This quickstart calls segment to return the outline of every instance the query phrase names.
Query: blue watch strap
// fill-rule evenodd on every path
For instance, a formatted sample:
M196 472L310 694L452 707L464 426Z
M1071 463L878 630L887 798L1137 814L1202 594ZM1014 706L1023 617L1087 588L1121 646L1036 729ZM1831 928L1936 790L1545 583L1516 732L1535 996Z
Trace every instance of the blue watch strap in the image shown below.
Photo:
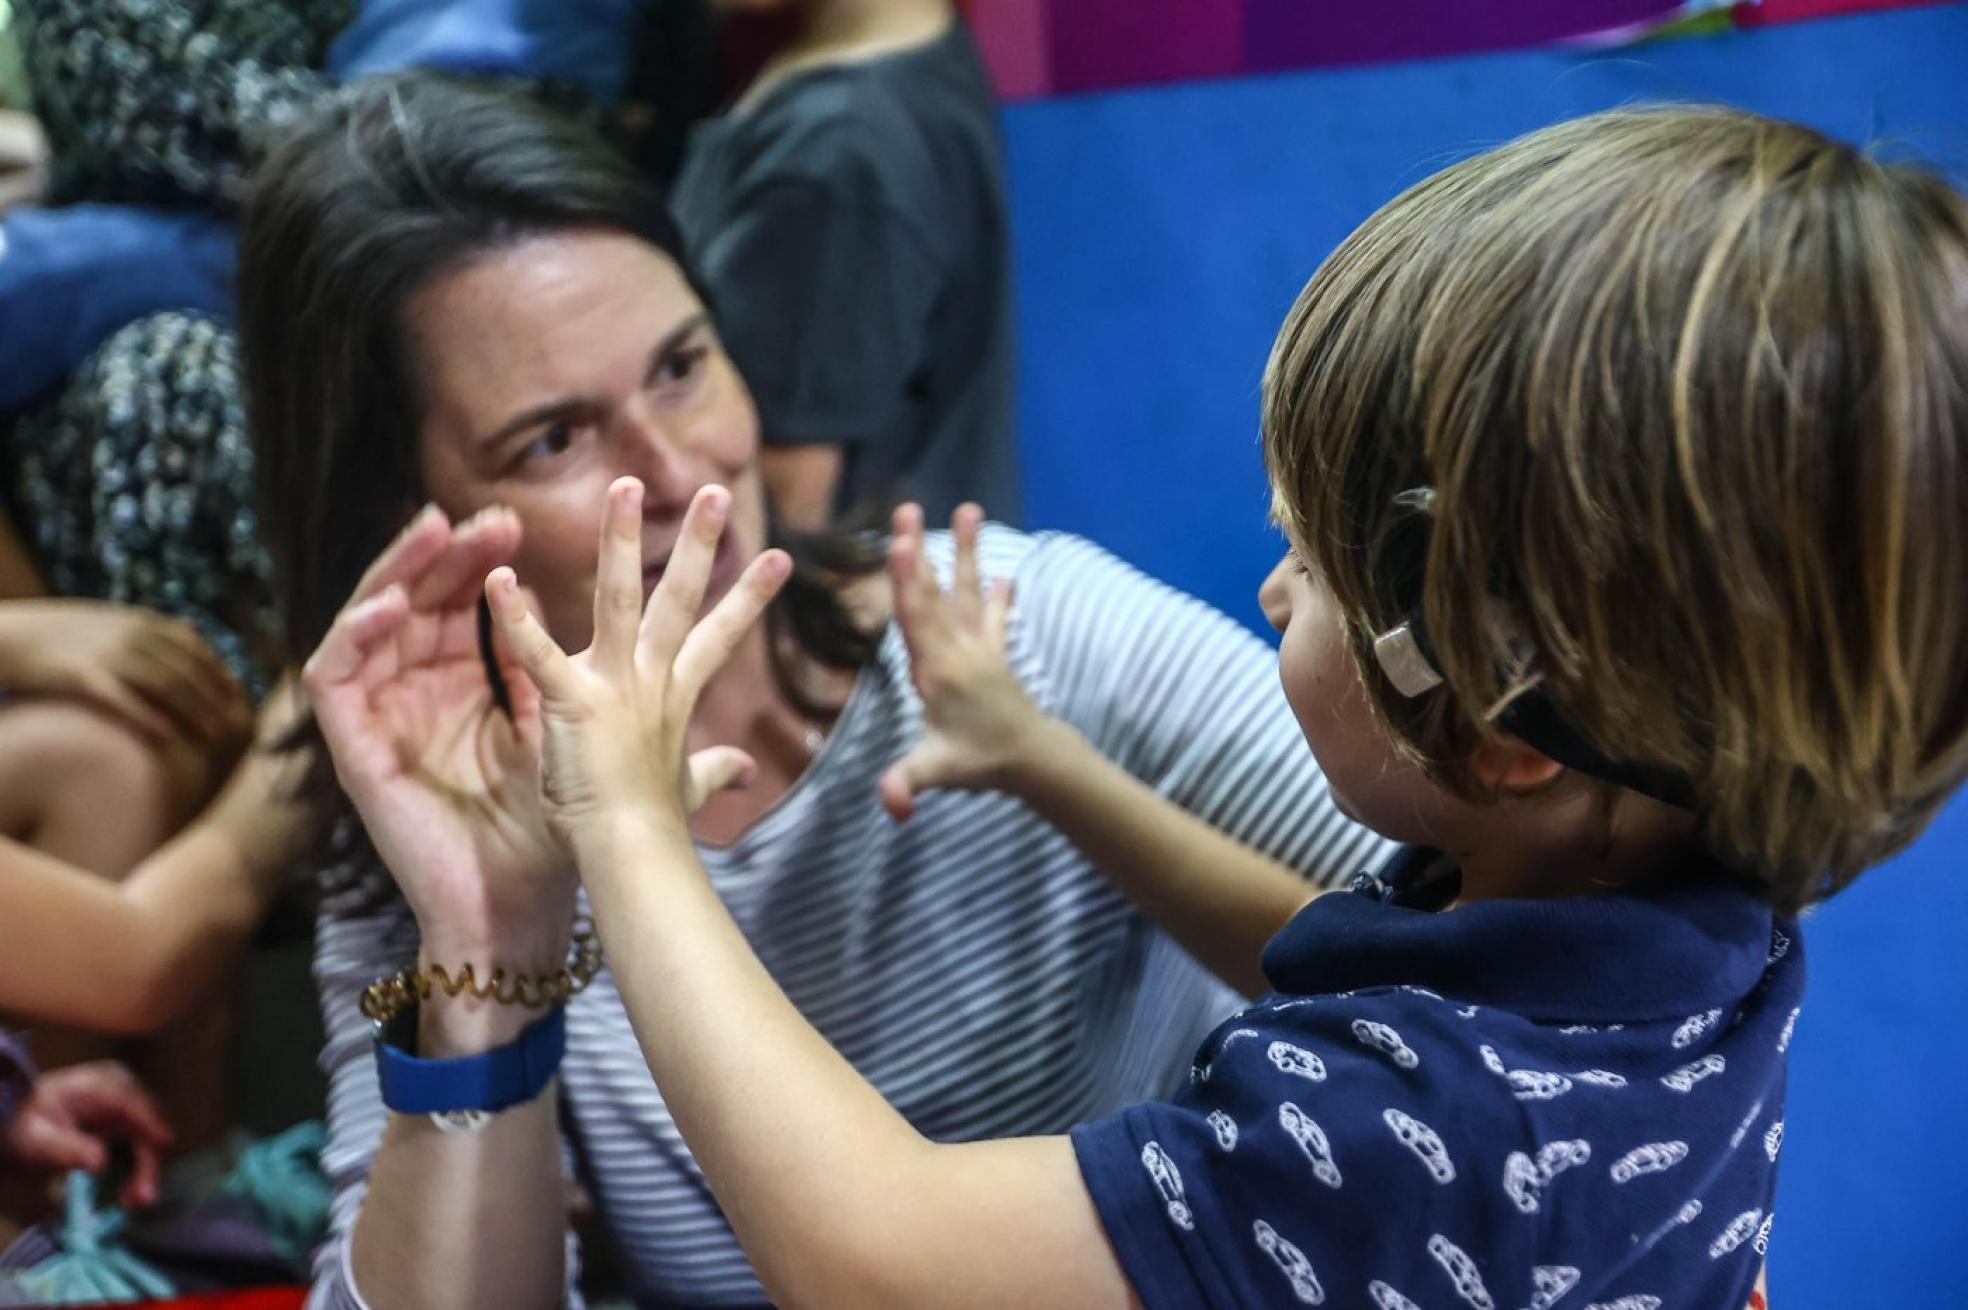
M495 1113L536 1098L556 1073L565 1051L565 1006L555 1006L511 1043L477 1055L453 1059L433 1059L414 1056L390 1039L394 1034L378 1031L376 1052L382 1099L387 1108L403 1114L438 1114L466 1111Z

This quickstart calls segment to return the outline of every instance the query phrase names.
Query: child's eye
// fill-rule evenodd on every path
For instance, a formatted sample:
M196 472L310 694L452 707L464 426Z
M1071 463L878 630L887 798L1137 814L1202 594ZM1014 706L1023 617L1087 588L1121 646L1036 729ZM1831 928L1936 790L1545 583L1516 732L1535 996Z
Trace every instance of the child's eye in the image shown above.
M1295 549L1288 549L1285 553L1284 559L1289 569L1294 575L1302 577L1309 576L1309 571Z

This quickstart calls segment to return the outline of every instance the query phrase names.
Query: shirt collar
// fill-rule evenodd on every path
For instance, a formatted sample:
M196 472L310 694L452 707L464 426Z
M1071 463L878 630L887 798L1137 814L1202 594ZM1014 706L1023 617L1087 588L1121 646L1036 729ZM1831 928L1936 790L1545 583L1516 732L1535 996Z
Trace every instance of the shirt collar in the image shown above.
M1741 999L1756 985L1768 964L1775 916L1771 908L1727 881L1708 880L1647 892L1559 898L1486 900L1436 914L1400 904L1403 884L1433 863L1434 853L1407 847L1393 857L1379 882L1395 889L1388 901L1361 892L1330 893L1311 902L1266 946L1264 972L1278 992L1307 995L1404 984L1422 985L1458 1000L1510 1010L1536 1020L1640 1022L1684 1016Z

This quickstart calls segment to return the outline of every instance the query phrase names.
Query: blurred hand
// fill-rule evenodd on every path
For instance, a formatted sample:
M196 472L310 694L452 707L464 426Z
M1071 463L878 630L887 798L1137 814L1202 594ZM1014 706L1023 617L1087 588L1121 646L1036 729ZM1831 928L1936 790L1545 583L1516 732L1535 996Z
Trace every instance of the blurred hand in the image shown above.
M9 1163L39 1174L54 1174L79 1169L96 1176L109 1166L112 1146L122 1140L130 1144L134 1166L119 1198L126 1207L144 1207L157 1201L163 1153L173 1137L154 1104L122 1063L104 1060L56 1070L39 1076L24 1104L0 1132L0 1154Z
M64 696L82 700L125 722L158 745L184 738L217 755L235 753L250 729L253 711L245 692L191 625L135 606L80 599L0 601L0 689L24 695Z
M975 555L983 510L970 503L959 508L951 520L956 552L953 586L946 594L923 555L923 518L919 507L911 504L896 510L889 565L897 619L909 650L912 678L924 705L924 732L911 751L884 773L878 785L883 806L898 822L911 816L918 792L939 787L970 789L1001 786L1026 757L1047 718L1018 681L1007 660L1006 647L1012 596L1010 583L999 581L985 595Z

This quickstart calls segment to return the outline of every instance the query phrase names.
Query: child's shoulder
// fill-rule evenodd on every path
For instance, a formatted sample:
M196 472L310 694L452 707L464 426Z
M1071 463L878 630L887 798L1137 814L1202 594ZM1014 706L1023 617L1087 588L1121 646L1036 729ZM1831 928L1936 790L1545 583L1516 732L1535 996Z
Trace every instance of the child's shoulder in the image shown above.
M1479 1286L1498 1303L1525 1304L1549 1278L1622 1294L1646 1290L1605 1279L1641 1243L1640 1274L1659 1268L1662 1288L1736 1271L1736 1262L1714 1262L1759 1239L1781 1136L1781 1053L1752 1050L1779 1041L1781 1017L1704 1011L1671 1022L1573 1023L1534 1020L1512 1010L1409 984L1305 996L1269 996L1221 1027L1204 1045L1186 1086L1169 1104L1139 1108L1075 1134L1083 1171L1109 1228L1127 1222L1140 1237L1152 1212L1163 1231L1136 1245L1134 1272L1153 1277L1154 1252L1205 1244L1227 1285L1208 1294L1217 1303L1265 1304L1309 1278L1364 1289L1373 1281L1420 1302Z

